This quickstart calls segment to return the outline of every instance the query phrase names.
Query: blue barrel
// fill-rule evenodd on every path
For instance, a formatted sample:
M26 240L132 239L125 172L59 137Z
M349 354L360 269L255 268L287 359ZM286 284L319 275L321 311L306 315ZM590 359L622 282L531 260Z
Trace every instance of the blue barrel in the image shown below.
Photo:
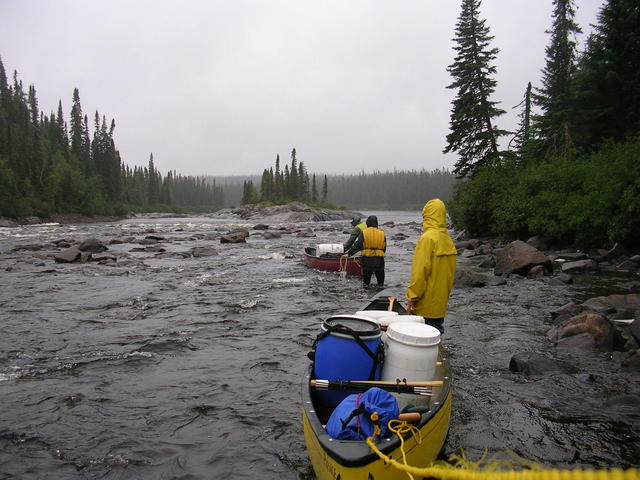
M313 374L315 379L338 380L379 380L381 375L382 362L374 366L379 359L372 358L357 340L357 335L371 353L376 354L381 343L381 330L376 322L356 316L341 315L331 317L323 322L321 338L316 343ZM329 407L335 407L345 398L356 391L350 390L317 390L318 398L323 405Z

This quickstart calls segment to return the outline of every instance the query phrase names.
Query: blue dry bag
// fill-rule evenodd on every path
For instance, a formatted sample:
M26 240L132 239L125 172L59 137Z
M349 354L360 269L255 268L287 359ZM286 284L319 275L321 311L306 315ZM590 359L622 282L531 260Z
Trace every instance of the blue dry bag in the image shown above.
M399 415L399 407L396 399L390 392L374 387L363 393L349 395L335 408L326 425L326 431L333 439L348 440L363 440L374 435L374 423L369 417L376 411L379 417L378 423L381 429L380 438L384 438L388 433L387 425L390 420L397 419Z

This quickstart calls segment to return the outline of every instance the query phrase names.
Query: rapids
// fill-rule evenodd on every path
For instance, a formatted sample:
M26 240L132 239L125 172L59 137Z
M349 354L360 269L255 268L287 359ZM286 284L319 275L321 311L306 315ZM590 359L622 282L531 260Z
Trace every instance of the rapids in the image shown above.
M356 312L373 293L362 289L361 280L308 269L302 258L303 246L344 241L350 228L347 221L294 224L297 229L313 228L316 238L298 238L294 233L266 241L252 226L260 222L277 229L283 222L198 218L134 219L111 223L68 225L49 224L0 229L0 478L202 479L315 478L306 454L300 419L300 382L308 363L306 355L323 319L334 314ZM509 359L516 352L536 351L565 362L545 335L553 323L549 312L576 298L584 297L595 282L554 287L541 280L509 280L505 286L453 290L444 338L453 368L454 402L450 433L441 458L462 452L477 460L482 454L509 451L548 467L637 467L640 456L640 382L629 380L608 353L580 354L582 368L574 373L529 377L509 371ZM421 221L419 212L376 212L389 243L385 281L389 294L402 298ZM55 240L91 238L125 241L109 245L109 252L129 256L113 266L94 263L54 264ZM149 233L165 238L160 243L169 252L184 252L195 246L214 246L219 255L197 258L161 257L151 252L131 251ZM220 244L219 240L206 240L206 234L223 234L238 226L251 230L246 244ZM43 244L42 250L13 250L17 245ZM625 289L616 284L597 287L619 293Z

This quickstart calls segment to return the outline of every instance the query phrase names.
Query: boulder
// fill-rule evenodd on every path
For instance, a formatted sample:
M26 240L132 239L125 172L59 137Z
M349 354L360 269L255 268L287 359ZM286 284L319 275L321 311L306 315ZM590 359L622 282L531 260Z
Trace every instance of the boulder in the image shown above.
M90 238L81 242L79 246L79 250L85 252L95 253L99 253L108 250L107 246L103 244L103 242L95 238Z
M472 287L471 288L483 287L487 284L487 280L486 276L480 273L474 271L470 269L463 265L458 265L456 269L454 280L454 285L458 288Z
M202 257L213 256L218 255L218 251L212 247L198 246L190 248L190 252L193 257Z
M610 351L613 347L615 339L615 330L610 321L603 315L595 313L584 313L565 320L552 329L550 337L552 341L556 342L556 346L576 349L599 350Z
M600 269L599 264L595 261L591 259L583 259L585 260L580 260L568 262L564 263L561 268L562 272L576 272L597 271Z
M619 311L626 310L634 312L640 310L640 294L619 294L607 296L594 297L583 303L583 305L593 311L603 314L610 314Z
M267 230L269 229L269 225L260 223L258 224L257 224L252 228L255 230Z
M0 227L7 228L14 228L18 226L18 224L15 220L6 218L0 218Z
M280 232L272 231L265 231L262 233L262 237L265 239L276 239L281 238L282 234Z
M521 352L513 355L508 366L510 371L523 373L526 375L544 375L554 373L565 372L564 366L552 359L534 352Z
M222 235L220 238L220 242L223 243L246 243L246 239L247 235L243 232L234 232L236 233L231 233L226 235Z
M553 269L551 261L546 255L530 245L520 240L517 240L507 245L503 248L494 251L496 263L494 270L494 274L498 275L511 274L525 274L534 266L541 265L546 273L551 273Z
M71 263L77 261L81 256L82 253L77 246L73 246L60 252L55 255L54 259L56 263Z
M489 268L493 269L494 268L496 264L495 259L493 256L488 256L488 257L481 261L478 265L479 267L484 268Z

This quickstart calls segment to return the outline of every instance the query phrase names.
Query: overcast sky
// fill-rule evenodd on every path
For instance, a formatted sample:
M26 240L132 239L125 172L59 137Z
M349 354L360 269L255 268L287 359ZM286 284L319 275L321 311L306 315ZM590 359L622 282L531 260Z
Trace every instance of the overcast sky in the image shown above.
M461 4L460 0L175 0L0 0L0 55L10 80L15 69L26 87L34 84L41 109L48 115L61 99L68 122L74 87L79 89L82 107L93 126L94 111L116 120L115 140L124 162L131 166L147 164L150 152L162 174L171 169L187 175L255 175L274 165L276 154L289 163L292 147L311 173L351 173L392 170L452 168L457 157L442 154L449 128L450 105L455 92L444 87L452 81L446 69L453 60L452 40ZM528 80L538 87L551 20L552 0L483 0L481 11L500 51L496 62L498 87L492 99L509 112L498 119L499 128L514 129L518 111L511 108L521 102ZM585 33L590 31L603 0L579 0L576 20Z

